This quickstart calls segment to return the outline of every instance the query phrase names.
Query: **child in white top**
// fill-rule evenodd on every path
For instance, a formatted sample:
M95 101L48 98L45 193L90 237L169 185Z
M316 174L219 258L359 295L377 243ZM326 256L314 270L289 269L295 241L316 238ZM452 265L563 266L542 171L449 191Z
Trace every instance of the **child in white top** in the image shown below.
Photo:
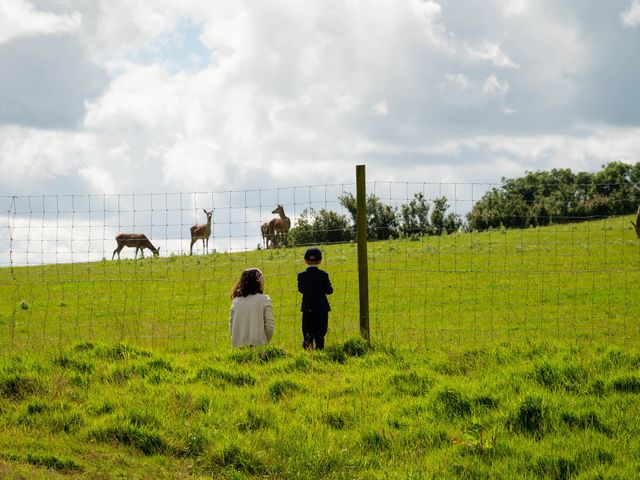
M263 293L264 285L264 276L258 268L250 268L243 271L231 294L232 300L229 317L229 324L232 346L237 347L247 345L252 346L269 344L274 332L274 318L271 298Z

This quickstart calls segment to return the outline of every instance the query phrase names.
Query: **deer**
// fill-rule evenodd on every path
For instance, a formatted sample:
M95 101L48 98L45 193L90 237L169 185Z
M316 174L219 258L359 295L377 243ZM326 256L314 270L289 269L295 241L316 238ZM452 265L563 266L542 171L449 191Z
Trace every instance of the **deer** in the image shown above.
M269 248L269 243L274 244L274 235L271 231L269 222L266 222L261 224L261 232L264 246L265 250Z
M197 224L190 227L191 236L190 255L194 254L193 253L193 247L194 243L198 240L203 240L203 251L207 251L205 252L208 253L208 244L209 238L211 234L211 225L212 221L213 211L208 211L204 209L203 210L207 217L207 224Z
M637 214L636 222L630 221L630 222L633 226L635 229L637 237L640 239L640 207L638 207Z
M113 252L112 261L117 253L119 261L120 259L120 252L125 246L127 247L136 248L134 258L137 259L138 250L140 250L142 258L144 258L144 249L147 248L152 251L154 256L159 256L159 249L154 246L144 234L130 233L120 233L115 238L117 243L117 247Z
M291 221L285 214L283 206L279 203L276 208L271 212L279 215L279 218L275 218L269 221L269 225L270 231L276 241L276 245L279 241L278 237L279 235L283 245L286 245L287 241L287 234L290 229L291 225Z

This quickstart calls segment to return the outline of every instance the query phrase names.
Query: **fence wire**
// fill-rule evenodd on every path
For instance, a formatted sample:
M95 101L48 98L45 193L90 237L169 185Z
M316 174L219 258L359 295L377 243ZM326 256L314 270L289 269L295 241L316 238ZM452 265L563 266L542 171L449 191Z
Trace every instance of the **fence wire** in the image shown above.
M228 317L231 289L244 268L259 267L266 276L266 292L275 304L276 343L290 348L301 344L300 295L297 291L296 273L304 268L303 254L308 244L319 245L325 252L322 267L329 272L334 288L328 342L341 341L359 334L357 246L349 236L353 226L347 199L354 196L355 183L260 190L116 195L110 194L20 196L0 197L6 220L0 232L0 350L64 346L79 342L123 341L160 348L178 349L229 346ZM632 339L638 336L639 303L634 300L640 280L640 245L628 215L555 218L549 225L518 229L470 229L467 216L486 193L501 185L415 182L369 182L366 192L385 208L369 211L369 288L371 340L378 343L423 346L453 342L484 342L519 338ZM293 225L288 238L274 241L266 249L260 226L278 215L271 212L280 204ZM134 259L135 249L125 247L113 261L116 234L123 232L144 234L159 251L159 258L146 249L144 258ZM213 210L212 231L207 254L199 240L190 256L190 226L207 221L203 210ZM419 197L428 208L421 229L412 230L400 213ZM433 217L438 199L446 199L444 213L454 224L453 232L437 230L441 217ZM344 223L320 225L317 213L334 212ZM311 235L300 235L301 228L313 226ZM379 212L393 212L393 221ZM326 239L322 245L312 235Z

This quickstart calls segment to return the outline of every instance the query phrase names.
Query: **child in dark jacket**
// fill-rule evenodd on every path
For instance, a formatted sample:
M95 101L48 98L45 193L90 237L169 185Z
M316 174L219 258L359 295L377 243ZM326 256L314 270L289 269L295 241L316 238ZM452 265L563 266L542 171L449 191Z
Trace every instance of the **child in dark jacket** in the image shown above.
M327 297L333 290L328 273L318 268L322 258L322 253L318 248L312 247L305 252L304 259L307 266L306 270L298 273L298 290L302 295L301 311L302 315L303 348L308 349L316 348L321 351L324 347L324 338L328 329L328 318L330 307Z

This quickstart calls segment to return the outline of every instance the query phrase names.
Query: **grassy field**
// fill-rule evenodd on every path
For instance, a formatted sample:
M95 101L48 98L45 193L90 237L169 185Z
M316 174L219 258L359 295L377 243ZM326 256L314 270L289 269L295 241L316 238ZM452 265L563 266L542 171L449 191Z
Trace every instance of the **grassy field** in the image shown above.
M354 244L326 246L324 264L335 286L326 352L301 352L295 273L302 268L302 249L76 264L23 267L0 270L0 478L470 478L630 479L640 477L640 308L635 299L640 281L640 249L627 217L520 231L499 231L369 243L370 306L373 349L355 337L358 330L356 249ZM271 348L230 350L227 321L230 289L242 269L248 266L263 268L275 307L277 332Z
M197 351L160 354L118 343L108 345L80 343L54 354L5 356L0 367L0 478L310 478L563 479L638 478L640 471L640 352L635 348L618 348L595 343L567 345L561 342L505 343L489 348L414 351L379 347L369 350L364 342L355 340L333 345L323 353L292 352L276 347L220 353Z
M532 338L611 338L636 337L640 303L635 300L640 279L640 245L627 217L533 229L461 234L369 243L369 277L372 338L384 344L424 346L451 342L483 344L487 339L512 340ZM228 325L229 292L244 267L257 266L266 274L266 289L274 301L277 329L274 343L289 349L299 343L299 295L296 288L296 272L303 268L302 247L278 250L259 250L242 253L217 253L200 257L176 256L165 258L22 267L0 269L0 351L26 348L61 347L80 341L127 341L154 348L225 347L229 344ZM331 337L339 342L358 334L358 292L356 244L326 245L323 267L330 273L336 293L331 297Z

